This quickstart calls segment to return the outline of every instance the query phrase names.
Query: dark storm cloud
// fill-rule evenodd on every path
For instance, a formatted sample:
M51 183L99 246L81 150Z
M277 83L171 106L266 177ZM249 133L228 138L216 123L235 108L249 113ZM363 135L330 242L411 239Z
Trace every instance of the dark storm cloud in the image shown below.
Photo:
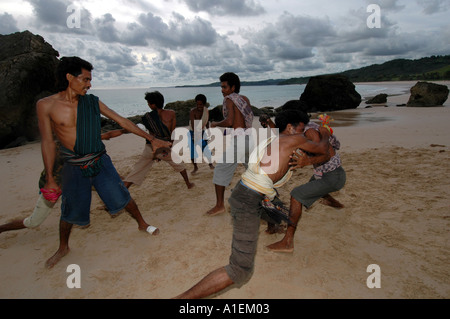
M117 42L128 45L137 46L159 46L172 49L189 47L194 46L209 46L215 43L218 35L210 22L197 17L192 20L188 20L176 13L172 13L172 19L169 23L164 22L162 18L150 12L140 14L136 21L129 23L124 31L120 32L115 25L115 18L110 14L106 14L93 22L96 27L96 34L101 41L108 42Z
M111 14L107 13L100 18L95 19L94 22L96 33L99 39L104 42L118 42L119 40L119 34L118 30L114 27L115 20Z
M251 0L229 0L225 1L221 0L184 0L184 1L192 12L198 12L202 11L207 12L212 15L222 15L245 16L255 16L260 15L266 12L262 5L255 1Z
M249 43L249 45L258 56L262 56L266 59L277 61L282 60L299 60L312 57L313 53L312 51L314 47L326 44L336 33L328 20L303 16L294 16L288 13L284 13L274 24L269 24L257 32L253 32L249 31L242 34Z
M450 27L444 16L450 5L450 1L432 0L417 0L409 2L399 0L353 1L332 13L328 7L313 16L308 15L305 9L313 2L275 1L269 2L258 0L166 0L158 2L139 0L121 0L109 9L106 1L103 13L86 10L83 5L94 8L93 2L81 0L24 0L31 4L33 16L27 17L0 12L0 32L7 33L17 31L21 24L27 23L35 33L40 33L63 55L80 55L93 63L99 79L111 79L132 78L137 82L139 77L150 75L156 81L191 83L199 79L215 79L225 71L237 72L245 78L308 76L359 67L396 58L417 58L434 54L448 54L450 50ZM377 4L381 9L381 28L370 28L367 24L369 4ZM80 6L81 28L67 28L67 20L70 13L66 11L71 3ZM274 6L280 5L285 11L272 16ZM186 6L191 12L185 12Z
M151 13L141 14L138 19L141 26L146 31L144 34L147 40L172 49L194 46L209 46L214 44L218 36L217 32L212 26L210 22L197 17L192 20L187 20L181 15L174 13L173 16L174 19L168 23L166 23L159 17Z
M36 20L36 26L44 30L51 32L67 33L88 34L92 32L91 18L91 13L84 8L73 6L73 1L67 0L26 0L32 5ZM68 25L68 21L74 14L77 15L80 25L79 27L72 27ZM72 10L68 9L72 8Z
M5 12L6 13L1 14L0 17L0 34L8 34L13 33L19 31L19 30L17 26L17 22L12 15Z

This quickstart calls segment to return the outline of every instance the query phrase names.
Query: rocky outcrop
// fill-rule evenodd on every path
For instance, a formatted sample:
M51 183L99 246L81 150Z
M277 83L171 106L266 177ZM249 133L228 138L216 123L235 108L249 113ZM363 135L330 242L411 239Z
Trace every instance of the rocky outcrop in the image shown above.
M364 103L368 104L379 104L386 103L388 95L383 93L381 94L379 94L374 97L371 98Z
M434 83L424 82L417 82L410 90L411 94L406 106L413 107L425 107L442 106L448 98L449 90L447 86Z
M54 93L55 79L54 71L58 63L59 53L39 35L35 35L27 31L7 35L0 35L0 86L1 90L0 99L0 148L17 146L26 141L35 140L39 135L35 108L36 100Z
M321 76L311 77L306 86L304 92L300 95L300 100L307 105L306 112L319 112L357 108L361 102L361 95L356 91L353 83L349 81L347 77L340 75L325 75Z
M191 100L183 101L177 101L175 102L167 103L164 109L170 109L175 111L176 115L176 126L187 126L189 125L190 115L190 110L196 106L195 100L193 99L189 99ZM209 106L208 102L206 106Z

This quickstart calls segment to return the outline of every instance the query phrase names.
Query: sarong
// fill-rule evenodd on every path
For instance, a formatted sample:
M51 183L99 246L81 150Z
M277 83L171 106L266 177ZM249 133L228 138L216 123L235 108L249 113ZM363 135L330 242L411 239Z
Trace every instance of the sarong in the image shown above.
M170 141L171 139L171 135L170 131L167 126L163 123L159 116L157 111L151 111L153 112L148 112L142 117L142 121L144 125L150 133L154 134L156 138L161 139L166 141ZM147 143L151 143L148 141L147 139Z
M77 111L77 124L76 141L73 151L61 146L60 151L61 158L66 162L72 165L78 166L81 168L83 176L88 177L96 176L100 170L102 163L101 156L106 152L105 147L101 139L101 121L99 105L99 98L93 95L87 94L84 96L80 96L79 99Z
M232 93L224 98L223 105L223 115L225 119L228 115L228 111L226 107L226 99L229 99L233 101L233 102L242 114L244 116L246 129L247 128L251 128L252 126L253 118L254 116L251 107L242 96L236 93Z

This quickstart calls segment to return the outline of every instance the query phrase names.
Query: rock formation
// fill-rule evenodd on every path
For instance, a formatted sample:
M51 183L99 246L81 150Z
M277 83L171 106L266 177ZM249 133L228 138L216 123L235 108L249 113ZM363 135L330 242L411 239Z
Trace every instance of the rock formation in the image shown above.
M407 101L407 106L412 107L427 107L440 106L444 104L448 97L449 91L448 86L433 83L425 82L417 82L410 90L411 94L408 103Z
M339 75L325 75L319 76L311 77L306 86L304 92L300 95L300 100L307 105L307 112L319 112L357 108L361 102L361 95L356 91L353 83L348 80L345 76Z
M388 95L383 93L381 94L379 94L374 97L371 98L364 103L368 104L379 104L386 103Z
M54 93L55 79L54 71L58 63L59 53L39 35L35 35L27 31L6 35L0 35L0 86L1 90L0 99L0 148L17 146L28 140L35 140L39 135L35 107L36 101L41 98Z

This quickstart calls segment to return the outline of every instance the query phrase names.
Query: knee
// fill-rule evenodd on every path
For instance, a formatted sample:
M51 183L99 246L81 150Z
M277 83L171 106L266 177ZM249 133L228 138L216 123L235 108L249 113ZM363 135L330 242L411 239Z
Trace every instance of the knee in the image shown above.
M230 264L225 267L225 268L228 274L228 275L235 285L236 284L237 286L241 286L250 280L253 274L253 269L254 269L253 265L249 268L236 265L232 265Z

